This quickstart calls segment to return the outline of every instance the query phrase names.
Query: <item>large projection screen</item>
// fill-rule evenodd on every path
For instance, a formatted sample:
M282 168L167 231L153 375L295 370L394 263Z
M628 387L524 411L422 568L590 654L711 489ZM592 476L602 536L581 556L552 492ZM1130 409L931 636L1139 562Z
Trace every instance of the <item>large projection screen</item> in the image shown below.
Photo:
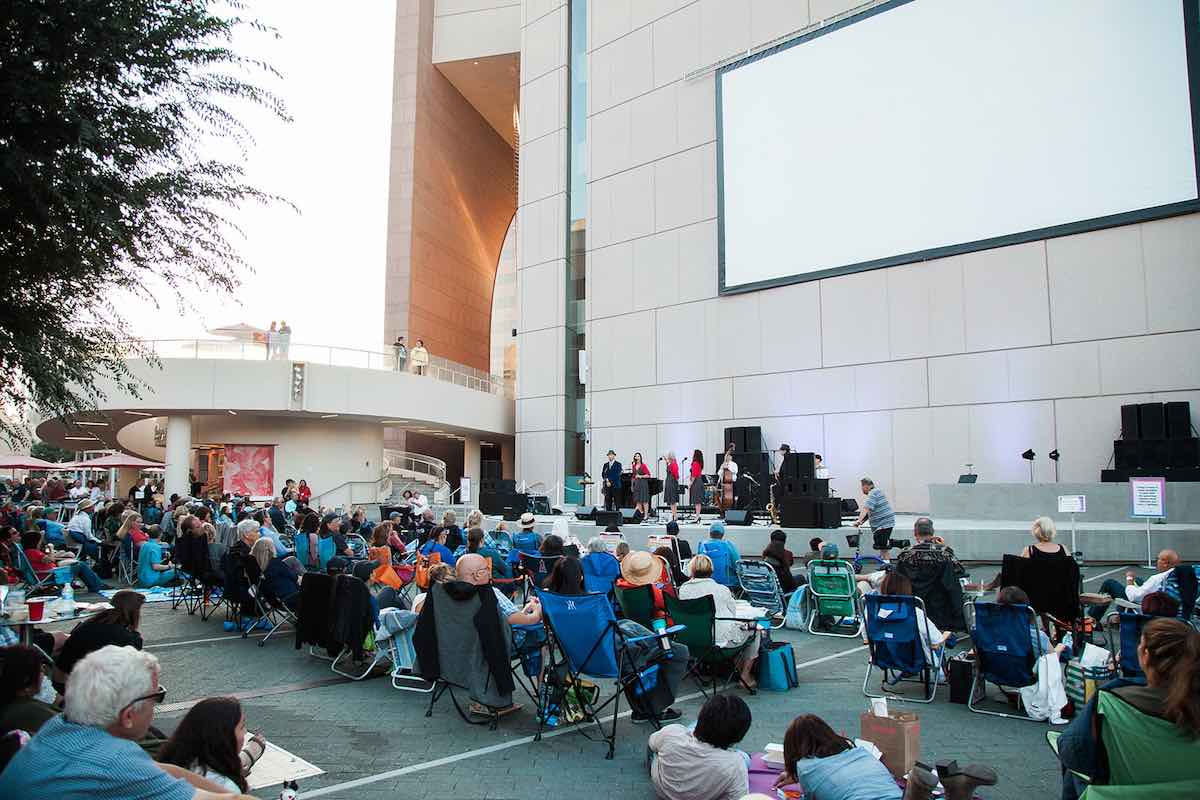
M1200 209L1192 93L1198 0L899 0L881 5L724 68L717 75L720 291L733 293L1100 228Z

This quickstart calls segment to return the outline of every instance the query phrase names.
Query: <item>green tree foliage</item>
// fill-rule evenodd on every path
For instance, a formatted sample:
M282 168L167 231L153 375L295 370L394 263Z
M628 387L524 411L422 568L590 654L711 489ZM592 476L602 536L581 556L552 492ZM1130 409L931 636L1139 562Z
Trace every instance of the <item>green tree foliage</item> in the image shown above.
M247 27L274 34L259 23L243 18L241 4L233 0L0 0L0 367L8 405L52 417L95 408L108 384L136 394L143 387L124 361L131 356L154 358L142 345L126 337L122 310L114 307L113 296L132 296L155 306L161 298L186 308L186 297L201 292L231 293L246 266L226 236L237 229L231 218L243 203L277 200L246 183L239 160L252 140L234 111L259 108L286 121L286 109L272 93L249 82L254 77L278 77L268 65L233 52L234 33ZM0 418L0 433L12 443L26 439L25 429Z
M61 463L74 460L75 454L70 451L39 440L33 442L30 452L31 456L47 461L57 463Z

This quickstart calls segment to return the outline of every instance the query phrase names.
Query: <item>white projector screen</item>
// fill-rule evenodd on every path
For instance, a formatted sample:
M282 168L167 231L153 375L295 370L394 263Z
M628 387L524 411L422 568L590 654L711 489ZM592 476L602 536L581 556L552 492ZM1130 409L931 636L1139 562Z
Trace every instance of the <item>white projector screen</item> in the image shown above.
M1197 165L1188 53L1197 23L1196 0L897 0L719 70L717 81L721 293L737 292L1105 227L1197 209Z

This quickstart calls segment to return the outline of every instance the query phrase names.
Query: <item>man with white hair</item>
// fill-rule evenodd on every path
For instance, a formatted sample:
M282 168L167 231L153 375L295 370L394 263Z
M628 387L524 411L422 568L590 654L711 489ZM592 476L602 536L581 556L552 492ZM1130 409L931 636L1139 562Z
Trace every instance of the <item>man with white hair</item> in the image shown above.
M8 798L54 798L58 800L96 800L101 797L128 800L204 800L233 797L216 784L182 768L153 761L138 743L150 728L156 704L162 702L166 691L159 683L159 661L152 655L129 646L120 647L109 645L88 655L77 664L67 684L63 714L48 720L26 746L19 750L0 775L0 796Z

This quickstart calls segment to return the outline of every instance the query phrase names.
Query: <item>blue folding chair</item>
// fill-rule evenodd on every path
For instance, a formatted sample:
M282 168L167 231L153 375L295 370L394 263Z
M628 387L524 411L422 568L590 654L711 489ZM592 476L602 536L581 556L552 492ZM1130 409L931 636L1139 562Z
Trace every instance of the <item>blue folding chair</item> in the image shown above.
M607 595L611 593L614 583L620 576L620 563L612 554L605 553L590 553L581 559L581 563L584 579L584 587L587 592Z
M722 540L709 539L698 545L697 554L707 556L713 563L713 579L717 582L731 588L739 587L735 563L731 563L729 549Z
M744 597L754 606L764 608L767 617L771 619L773 628L781 628L784 624L784 615L792 593L784 593L774 568L764 560L754 559L746 559L737 561L736 570Z
M318 558L319 570L326 573L328 568L328 563L336 554L335 543L332 537L318 538Z
M865 627L869 649L869 659L863 685L863 694L868 697L886 697L896 700L929 703L935 698L942 659L942 648L931 648L933 659L932 664L926 657L922 639L929 639L928 618L924 618L925 632L920 631L921 622L916 609L924 610L921 598L904 595L885 595L871 594L864 597L865 614ZM909 677L916 676L925 688L922 698L905 697L894 694L872 694L867 690L874 669L882 670L883 686L894 685Z
M1120 633L1119 637L1118 666L1122 676L1127 678L1144 677L1138 658L1137 649L1140 641L1142 628L1153 617L1138 613L1124 612L1119 615L1119 623Z
M532 589L540 589L554 566L563 556L548 556L532 555L519 550L518 555L518 562L521 575L524 579L524 587L525 597L532 596Z
M987 710L976 707L977 701L986 698L986 684L990 682L1001 688L1018 688L1031 685L1038 681L1034 671L1037 661L1043 653L1040 638L1036 634L1036 615L1031 607L1017 604L1007 605L978 601L974 605L974 625L971 631L976 657L974 679L968 703L969 711L1009 718L1031 720L1026 716Z
M26 590L43 589L50 589L68 583L71 579L72 571L70 567L57 567L43 576L38 577L23 549L19 547L11 548L17 555L17 559L22 578L26 585Z
M666 640L684 627L675 626L640 637L626 637L621 631L608 598L603 594L561 595L537 590L545 622L550 634L550 662L539 696L538 718L539 726L535 741L540 740L548 712L552 687L581 686L583 676L614 680L616 689L613 695L598 705L589 699L586 692L575 692L586 714L585 721L595 722L601 736L608 744L606 759L613 759L620 698L627 689L637 696L644 696L657 685L661 664L673 657ZM649 663L635 668L627 651L632 643L650 640L665 642L661 652ZM611 729L606 732L599 716L610 703L613 708ZM657 729L661 725L653 715L650 719Z
M295 552L295 556L301 565L307 570L309 565L309 538L307 534L298 533L293 540L293 548Z

